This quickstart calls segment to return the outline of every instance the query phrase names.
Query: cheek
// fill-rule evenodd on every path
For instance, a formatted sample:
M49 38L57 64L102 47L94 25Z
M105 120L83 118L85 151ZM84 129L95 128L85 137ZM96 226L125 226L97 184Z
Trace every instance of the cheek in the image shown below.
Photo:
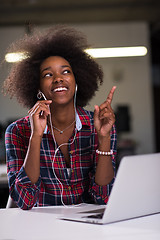
M76 81L72 82L72 90L74 96L76 89L76 82L74 82Z
M76 83L74 75L71 80L71 83L74 89L75 89Z
M40 87L41 89L45 89L50 83L49 79L40 79Z

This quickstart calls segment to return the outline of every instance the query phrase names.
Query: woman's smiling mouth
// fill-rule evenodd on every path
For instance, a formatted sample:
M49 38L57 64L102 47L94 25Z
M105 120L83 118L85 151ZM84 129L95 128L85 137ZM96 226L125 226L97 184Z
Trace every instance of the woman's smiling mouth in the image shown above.
M58 87L54 89L53 88L53 92L58 92L65 91L69 90L65 87Z

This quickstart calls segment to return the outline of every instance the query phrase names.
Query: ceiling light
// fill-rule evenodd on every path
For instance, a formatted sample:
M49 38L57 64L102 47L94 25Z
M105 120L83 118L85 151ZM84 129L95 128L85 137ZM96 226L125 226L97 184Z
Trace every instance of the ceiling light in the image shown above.
M5 56L5 60L10 63L13 62L11 63L15 62L18 62L26 58L27 58L27 54L23 52L14 52L16 53L12 52L14 53L7 53Z
M123 47L105 48L96 48L86 49L85 51L94 58L105 58L122 57L130 57L141 56L145 56L147 53L147 48L143 46L138 46L136 47ZM28 56L26 53L22 52L19 52L15 53L10 53L6 54L5 59L8 62L18 62L28 57Z
M143 46L139 46L135 47L122 47L106 48L102 48L86 49L86 52L90 55L95 58L104 58L121 57L128 57L141 56L145 56L147 53L147 48Z

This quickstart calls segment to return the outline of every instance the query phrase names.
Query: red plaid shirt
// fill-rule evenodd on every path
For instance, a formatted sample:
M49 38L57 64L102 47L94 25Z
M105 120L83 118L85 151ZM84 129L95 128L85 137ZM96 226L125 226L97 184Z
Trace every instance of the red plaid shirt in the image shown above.
M53 162L53 157L55 153L55 144L52 136L49 130L43 135L40 152L40 175L38 181L33 185L25 172L23 165L28 147L31 131L30 122L28 116L18 120L8 126L5 137L7 161L7 167L9 186L9 191L11 196L18 206L23 209L30 209L34 206L39 206L58 205L62 204L61 196L62 197L64 204L78 204L83 202L103 204L107 203L108 199L114 180L109 184L105 186L100 186L95 183L94 178L97 161L98 157L95 151L98 147L98 141L97 134L95 131L93 117L93 112L87 111L78 106L77 111L80 120L82 124L82 128L76 133L76 137L74 141L71 145L68 145L71 162L71 175L68 174L64 157L60 149L58 151ZM112 157L112 162L115 170L116 140L116 135L115 126L113 126L111 133L111 148L114 153ZM75 134L74 132L69 141L71 143ZM63 192L62 189L62 184L63 186Z

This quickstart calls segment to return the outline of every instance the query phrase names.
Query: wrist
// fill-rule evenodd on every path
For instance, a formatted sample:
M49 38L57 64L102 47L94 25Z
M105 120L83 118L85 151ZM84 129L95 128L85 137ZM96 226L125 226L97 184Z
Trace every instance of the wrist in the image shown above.
M110 144L111 140L110 136L108 137L102 137L98 139L99 145L98 147L100 151L109 151L110 149Z
M32 142L36 141L37 142L41 142L42 138L42 136L38 134L34 133L32 133L30 137L30 141Z

